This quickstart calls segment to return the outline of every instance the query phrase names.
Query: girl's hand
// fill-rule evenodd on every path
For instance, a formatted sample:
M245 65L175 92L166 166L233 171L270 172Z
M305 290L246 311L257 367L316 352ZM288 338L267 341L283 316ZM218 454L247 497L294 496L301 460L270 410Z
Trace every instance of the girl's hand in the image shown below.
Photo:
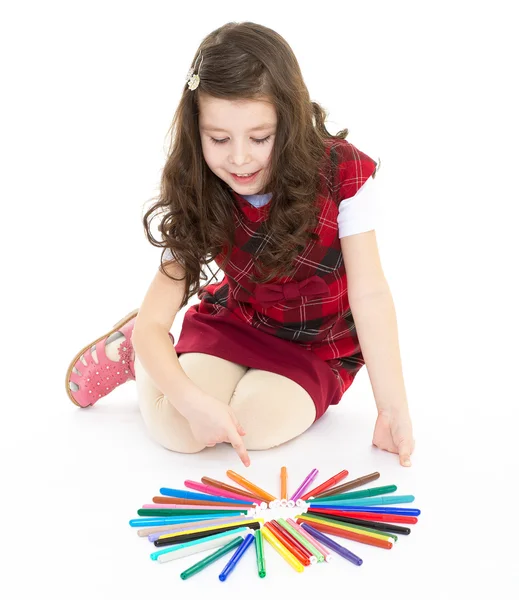
M182 413L188 421L191 429L196 440L206 446L212 446L222 442L227 442L231 444L246 467L250 466L250 459L242 439L245 432L230 407L210 395L200 392L182 407Z
M411 420L407 409L394 410L380 411L375 426L372 443L377 447L388 452L399 454L400 464L403 466L411 466L410 456L414 450L415 442L413 436Z

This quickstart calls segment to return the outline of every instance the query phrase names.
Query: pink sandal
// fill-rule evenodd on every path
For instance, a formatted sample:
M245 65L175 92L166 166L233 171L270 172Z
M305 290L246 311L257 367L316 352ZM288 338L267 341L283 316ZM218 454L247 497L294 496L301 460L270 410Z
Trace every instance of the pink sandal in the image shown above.
M80 407L86 407L92 405L115 388L129 380L135 380L134 361L135 356L131 339L136 317L138 313L138 308L127 315L117 323L111 331L85 346L73 359L67 371L66 380L66 387L67 393L72 402ZM121 332L125 338L120 344L118 350L120 361L113 361L106 356L105 347L107 338L115 332ZM98 362L95 361L92 355L92 348L95 344ZM71 383L79 388L75 391L71 389ZM79 358L83 355L87 365Z

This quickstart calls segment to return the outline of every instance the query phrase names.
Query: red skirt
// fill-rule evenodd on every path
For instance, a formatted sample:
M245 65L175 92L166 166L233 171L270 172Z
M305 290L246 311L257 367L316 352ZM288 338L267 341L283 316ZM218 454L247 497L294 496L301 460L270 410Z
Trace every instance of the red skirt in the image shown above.
M250 368L265 370L282 375L294 381L304 388L312 398L316 409L316 420L322 416L331 404L338 404L344 392L342 388L344 383L340 382L328 364L309 349L301 347L296 343L268 334L242 321L224 306L217 314L205 314L198 311L198 304L192 306L186 311L178 341L174 347L178 355L189 352L199 352L219 357Z

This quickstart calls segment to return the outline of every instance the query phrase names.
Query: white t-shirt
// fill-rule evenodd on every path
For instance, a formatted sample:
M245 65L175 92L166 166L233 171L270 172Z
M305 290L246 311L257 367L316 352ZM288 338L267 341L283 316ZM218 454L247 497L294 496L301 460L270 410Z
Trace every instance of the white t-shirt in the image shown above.
M374 178L370 176L353 197L341 201L339 205L338 223L339 229L339 238L365 232L370 231L375 229L377 196Z

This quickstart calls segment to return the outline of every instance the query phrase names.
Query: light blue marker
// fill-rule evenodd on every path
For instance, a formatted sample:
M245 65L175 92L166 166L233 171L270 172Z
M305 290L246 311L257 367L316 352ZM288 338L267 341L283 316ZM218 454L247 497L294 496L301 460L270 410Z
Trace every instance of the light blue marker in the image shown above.
M228 517L228 513L214 513L216 514L204 515L183 516L159 517L146 517L131 519L129 523L131 527L147 527L179 524L213 519L218 518Z

